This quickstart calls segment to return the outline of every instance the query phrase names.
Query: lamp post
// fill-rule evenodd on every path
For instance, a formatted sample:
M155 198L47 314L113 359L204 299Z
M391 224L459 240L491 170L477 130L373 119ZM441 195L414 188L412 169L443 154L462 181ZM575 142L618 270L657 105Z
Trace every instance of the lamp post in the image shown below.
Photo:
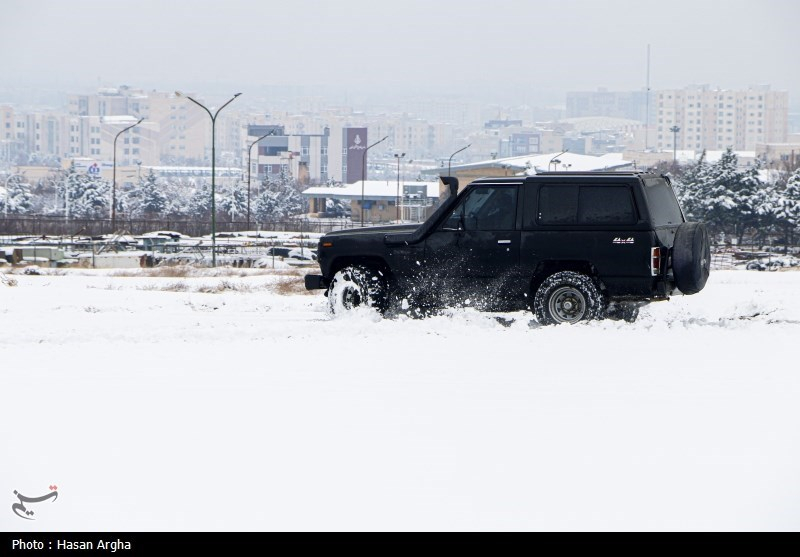
M448 177L451 176L451 162L454 156L459 153L465 150L471 146L471 144L468 144L468 145L458 150L452 154L450 156L448 162Z
M393 154L397 161L397 182L396 205L396 219L399 223L400 219L400 162L403 157L405 157L405 153L400 154Z
M677 134L680 130L680 126L675 125L671 127L670 126L669 131L673 133L673 164L676 164L677 158Z
M212 172L211 195L211 212L212 228L211 232L212 238L212 267L216 267L216 214L215 191L215 130L216 118L220 111L242 94L237 93L220 107L212 115L211 111L202 104L188 95L183 95L180 91L175 91L176 96L186 98L207 112L212 122Z
M368 151L373 147L386 140L388 137L387 135L380 140L368 146L364 151L362 155L362 185L361 206L360 210L361 214L361 226L364 227L364 216L365 194L365 187L366 165L366 159Z
M142 117L135 123L125 128L116 134L113 144L113 166L112 189L112 198L111 217L112 233L116 233L116 146L119 136L141 123L145 119Z
M550 171L550 166L553 165L556 172L558 169L557 165L561 163L561 161L557 158L559 157L569 151L567 150L561 152L556 155L549 161L548 166L548 171Z
M250 209L251 205L251 152L253 146L263 139L274 134L278 130L275 128L268 133L260 137L251 143L248 148L248 167L247 190L247 229L250 230L250 219L251 213Z

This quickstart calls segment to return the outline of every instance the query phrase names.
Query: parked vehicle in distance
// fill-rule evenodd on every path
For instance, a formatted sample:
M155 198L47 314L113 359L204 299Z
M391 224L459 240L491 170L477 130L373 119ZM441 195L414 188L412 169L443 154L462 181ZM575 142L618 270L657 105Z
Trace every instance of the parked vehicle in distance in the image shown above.
M305 248L302 249L298 248L291 249L286 257L299 260L306 261L317 261L317 256L315 251L311 249Z
M278 257L288 257L291 252L293 248L276 246L274 246L267 249L264 256L273 257L271 256Z
M318 253L321 275L306 275L306 289L325 289L331 310L336 313L361 306L374 307L383 314L406 309L422 315L444 306L464 306L505 311L530 308L542 324L572 323L604 317L634 321L642 304L668 299L673 293L694 294L703 290L710 272L710 243L705 225L686 221L667 177L637 172L555 172L526 177L477 179L459 193L457 179L443 178L451 193L425 223L345 230L326 234L320 239Z

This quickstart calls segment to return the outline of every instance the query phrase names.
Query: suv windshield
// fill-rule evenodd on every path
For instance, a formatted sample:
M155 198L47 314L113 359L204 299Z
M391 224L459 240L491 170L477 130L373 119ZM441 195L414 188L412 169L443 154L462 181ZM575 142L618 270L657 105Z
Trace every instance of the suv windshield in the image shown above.
M676 197L672 188L664 178L646 178L643 180L645 185L644 189L647 199L651 218L653 226L676 225L684 222L682 213Z

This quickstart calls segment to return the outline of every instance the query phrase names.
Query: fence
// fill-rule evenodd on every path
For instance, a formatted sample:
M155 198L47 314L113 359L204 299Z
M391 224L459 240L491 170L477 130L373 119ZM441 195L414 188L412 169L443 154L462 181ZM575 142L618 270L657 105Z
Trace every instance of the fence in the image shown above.
M797 256L800 252L800 247L787 245L774 245L768 246L756 245L720 246L712 246L711 253L711 268L715 270L723 270L747 267L749 263L752 268L762 268L775 270L790 260L787 256Z
M30 216L17 216L5 218L0 214L0 235L69 236L96 236L113 233L110 219L80 219L74 218L67 220L62 217ZM280 232L324 233L354 227L353 223L346 219L320 219L314 220L293 219L280 221L256 223L252 221L249 226L243 221L234 222L216 221L216 234L239 232L250 230L266 230ZM211 223L207 221L170 219L159 219L147 220L143 219L127 220L117 219L116 228L130 234L136 235L159 230L175 231L193 237L203 236L211 233Z

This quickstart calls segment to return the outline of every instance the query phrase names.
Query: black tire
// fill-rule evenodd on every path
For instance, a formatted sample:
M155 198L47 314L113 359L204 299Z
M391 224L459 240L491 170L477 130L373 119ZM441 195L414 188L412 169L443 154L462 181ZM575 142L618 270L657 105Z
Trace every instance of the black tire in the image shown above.
M682 223L677 230L674 241L672 259L672 266L677 288L682 293L688 295L696 294L704 288L710 273L710 243L707 229L703 223Z
M599 319L603 317L605 304L601 292L591 277L577 272L569 271L562 271L549 276L537 289L533 298L533 310L538 321L542 324L576 323L580 321Z
M374 308L382 314L386 309L388 300L387 295L386 278L382 272L363 265L352 265L343 268L335 274L328 288L327 294L330 311L334 314L341 314L359 307L365 307Z

